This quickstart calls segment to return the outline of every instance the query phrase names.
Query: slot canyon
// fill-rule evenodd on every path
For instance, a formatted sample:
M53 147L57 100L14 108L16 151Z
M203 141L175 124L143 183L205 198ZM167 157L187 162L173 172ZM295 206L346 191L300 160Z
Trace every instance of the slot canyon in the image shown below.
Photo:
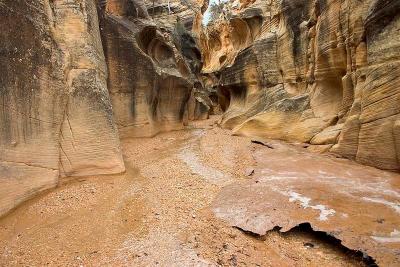
M0 0L0 266L400 266L400 0Z

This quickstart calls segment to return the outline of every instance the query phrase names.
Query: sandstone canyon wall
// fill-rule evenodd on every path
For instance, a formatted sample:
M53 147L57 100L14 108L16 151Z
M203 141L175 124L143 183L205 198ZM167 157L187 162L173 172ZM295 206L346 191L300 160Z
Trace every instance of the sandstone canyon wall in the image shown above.
M152 136L163 131L181 129L190 120L207 118L211 112L224 111L222 125L238 134L310 143L309 150L330 151L375 167L392 170L400 170L400 60L400 0L240 0L229 2L224 16L204 30L201 26L202 16L208 5L208 1L198 0L133 0L0 0L0 216L37 193L57 185L60 177L118 173L125 171L120 144L120 137Z
M201 56L189 27L199 27L194 18L200 19L203 2L189 1L184 5L179 1L169 1L169 8L159 8L165 1L151 1L102 0L0 0L0 212L0 216L23 201L42 191L56 186L60 177L119 173L125 170L120 147L120 137L151 136L161 131L182 128L184 122L202 112L209 112L196 108L204 105L195 98L192 91L193 87L203 90L197 75L201 68Z
M201 65L201 54L197 47L196 41L190 32L193 26L193 22L187 18L194 18L197 13L201 14L200 7L195 1L182 6L181 1L146 1L120 1L102 1L100 8L103 43L109 74L108 87L113 104L116 121L120 131L121 137L144 136L153 136L162 131L182 129L189 116L188 102L195 84L201 84L196 74L200 73ZM193 105L197 101L192 98Z
M365 164L388 170L400 170L400 160L400 0L308 0L256 1L242 0L228 2L227 15L209 25L201 35L201 46L204 53L204 65L203 70L205 77L216 76L213 85L218 91L220 107L225 111L221 126L233 129L236 134L278 139L294 142L310 143L309 149L316 151L330 151Z
M91 1L1 0L0 5L0 62L1 66L0 85L0 171L1 175L0 198L0 215L37 192L56 186L59 176L88 175L103 173L113 173L125 171L121 155L117 128L114 121L111 104L106 84L106 67L100 39L95 1Z

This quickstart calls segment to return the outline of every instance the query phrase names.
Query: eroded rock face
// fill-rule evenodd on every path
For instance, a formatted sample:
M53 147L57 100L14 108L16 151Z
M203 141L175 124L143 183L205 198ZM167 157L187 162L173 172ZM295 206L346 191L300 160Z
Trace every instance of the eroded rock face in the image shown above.
M207 118L213 104L204 88L200 73L202 66L196 36L189 31L200 27L202 13L208 2L198 1L168 1L167 5L163 1L117 0L38 0L18 1L0 0L0 59L1 63L0 94L0 216L24 200L46 189L56 186L60 177L118 173L125 170L119 143L119 137L151 136L162 131L181 129L188 120Z
M150 16L155 22L158 25L162 27L174 27L176 23L176 19L179 17L184 27L188 30L193 30L194 34L198 34L201 29L202 25L201 26L202 15L208 7L208 0L183 0L185 1L177 0L156 0L154 1L144 1L147 11Z
M201 66L201 55L197 47L195 39L185 27L184 16L176 11L187 12L188 6L178 5L177 1L170 1L169 5L163 2L155 1L154 6L140 1L124 1L103 1L100 5L102 37L105 51L109 74L108 86L113 104L115 117L120 130L121 137L146 136L152 136L161 131L181 129L188 118L188 104L194 84L199 83L198 77L194 74L200 72ZM185 7L184 11L179 9ZM143 10L138 12L134 10Z
M383 1L370 0L361 2L353 0L340 1L336 0L286 0L282 1L234 1L230 3L230 19L218 21L201 34L201 43L204 54L203 72L209 73L214 72L219 76L218 87L221 107L225 112L223 126L234 130L236 134L273 138L298 142L310 142L315 145L331 146L330 151L375 167L392 170L400 170L398 125L400 110L399 85L400 19L400 2L395 0Z
M106 66L101 43L95 2L93 0L73 1L60 0L56 1L39 0L17 1L1 0L0 5L0 63L1 67L0 90L0 125L0 214L5 213L19 203L40 191L53 187L57 184L59 176L75 176L110 173L124 172L124 166L120 150L118 132L113 117L111 104L106 85Z

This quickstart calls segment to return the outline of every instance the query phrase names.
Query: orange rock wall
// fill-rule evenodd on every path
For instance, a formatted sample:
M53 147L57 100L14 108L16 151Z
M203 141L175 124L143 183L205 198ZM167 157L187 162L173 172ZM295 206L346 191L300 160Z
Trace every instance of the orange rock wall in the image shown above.
M399 92L400 26L400 2L395 0L384 1L376 0L357 1L353 0L291 0L273 1L245 1L239 5L232 3L232 14L230 19L217 21L202 33L201 42L204 55L203 73L216 73L220 80L215 84L219 89L220 103L227 107L221 124L238 134L280 139L297 142L308 142L313 145L310 149L323 151L327 150L375 167L392 170L400 170L398 121L400 110Z
M119 144L118 130L114 122L111 104L106 84L107 75L97 18L96 4L93 0L78 1L67 1L61 0L51 1L43 0L11 1L5 0L0 2L0 66L1 77L0 85L0 215L8 211L19 203L43 190L56 186L60 176L77 176L124 172L124 166Z
M198 74L201 68L201 54L189 29L197 27L203 10L207 3L202 1L187 1L186 5L178 1L169 1L170 6L165 6L166 1L156 1L154 6L147 1L134 0L0 0L0 126L0 216L25 200L47 189L56 187L61 177L119 173L125 170L120 145L120 137L151 136L161 131L181 129L187 120L208 116L209 106L199 94L203 90Z

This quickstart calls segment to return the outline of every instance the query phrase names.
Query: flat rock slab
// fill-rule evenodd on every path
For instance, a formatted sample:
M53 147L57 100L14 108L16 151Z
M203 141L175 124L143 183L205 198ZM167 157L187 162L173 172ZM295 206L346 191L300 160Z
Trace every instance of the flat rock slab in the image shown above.
M314 231L322 231L342 241L342 244L350 249L362 251L375 259L377 264L385 266L399 266L400 259L400 175L357 164L347 160L310 153L304 149L293 146L275 142L273 150L260 147L254 152L257 164L253 178L239 183L232 184L224 188L214 201L212 207L216 216L226 221L233 226L260 235L264 235L275 227L281 227L280 232L286 232L302 223L310 223Z

